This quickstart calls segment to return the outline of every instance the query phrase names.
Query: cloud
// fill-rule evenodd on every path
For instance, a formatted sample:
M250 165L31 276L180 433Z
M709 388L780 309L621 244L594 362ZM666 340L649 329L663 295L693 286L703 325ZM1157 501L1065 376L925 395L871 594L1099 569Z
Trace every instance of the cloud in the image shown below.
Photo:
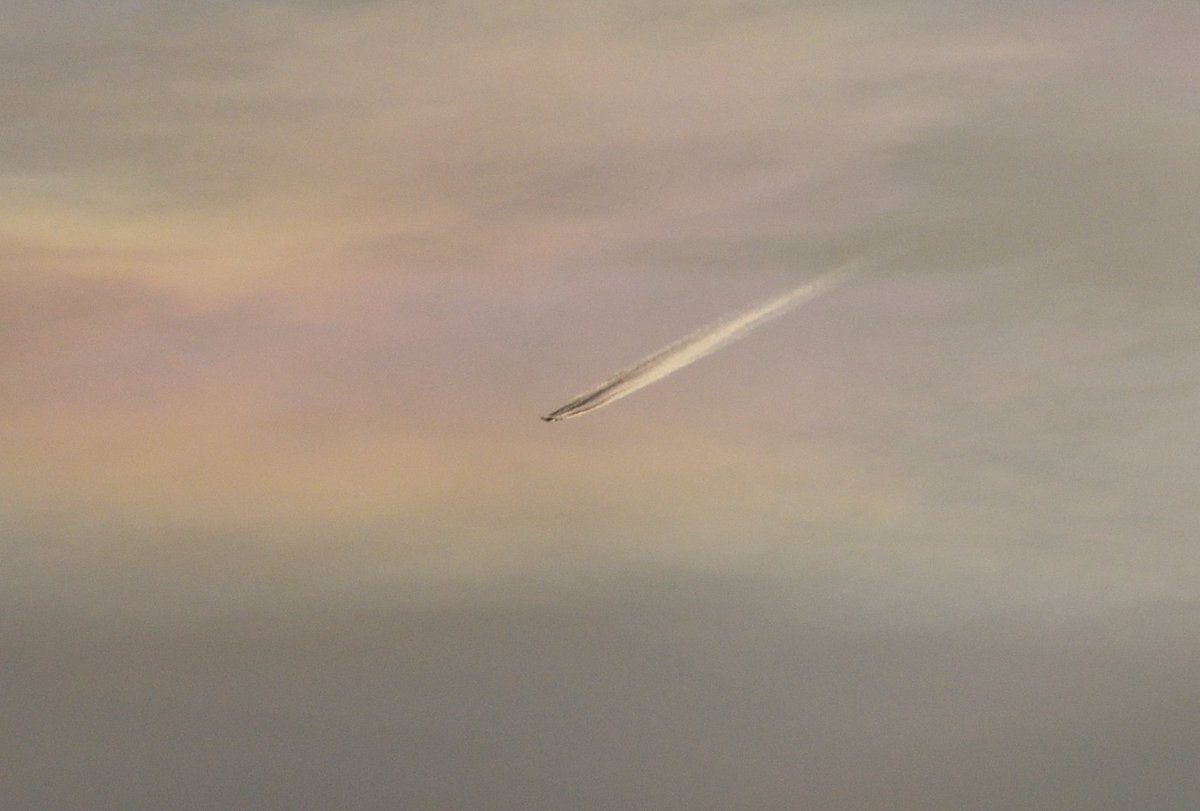
M437 608L313 601L282 611L241 614L180 632L117 634L65 625L38 639L9 634L10 613L0 628L13 661L5 687L13 702L4 789L23 805L106 803L133 809L199 797L225 807L265 802L370 808L381 795L404 805L469 807L494 803L532 808L606 808L613 804L789 806L799 797L822 807L880 806L958 809L982 796L1000 806L1100 807L1117 795L1123 805L1176 807L1195 796L1195 646L1187 643L1196 608L1165 602L1104 619L968 619L948 625L895 627L888 616L860 617L814 605L801 591L772 592L760 581L672 574L601 582L594 593L553 594L537 581L519 583L504 600L471 600ZM237 780L212 781L210 775L251 760L256 766Z
M450 270L529 261L546 242L591 252L621 243L709 233L730 214L730 196L760 213L774 210L781 229L806 221L842 228L855 221L852 210L879 210L879 181L863 173L873 154L957 113L972 93L1010 80L1007 72L1047 69L1047 48L997 36L969 47L940 41L894 13L718 4L695 7L586 7L357 4L319 11L286 4L63 7L49 15L21 6L31 25L6 70L5 105L22 126L6 131L7 241L59 248L98 250L123 258L96 269L199 290L237 288L302 264L313 254L384 241L397 247L398 270L432 264ZM833 191L844 177L863 178L851 203ZM916 43L892 37L897 25L915 30ZM928 77L958 75L956 84L928 84ZM140 260L149 252L165 257L152 267Z
M963 808L985 797L1007 807L1186 807L1196 793L1195 679L1198 365L1196 9L1063 0L1020 9L997 3L633 2L592 3L26 2L9 3L0 57L0 266L0 629L13 731L0 793L18 806L177 804L371 807L380 797L416 807L678 805ZM676 379L558 433L533 416L560 394L742 302L762 297L904 235L913 251Z

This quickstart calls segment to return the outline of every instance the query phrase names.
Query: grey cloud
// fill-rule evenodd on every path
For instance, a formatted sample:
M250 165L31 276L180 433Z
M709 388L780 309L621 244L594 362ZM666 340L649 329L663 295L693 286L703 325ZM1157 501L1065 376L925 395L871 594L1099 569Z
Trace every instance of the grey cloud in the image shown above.
M3 62L5 199L51 225L6 240L0 282L0 425L5 441L0 529L0 689L7 720L0 791L14 807L624 807L1185 808L1197 805L1197 491L1200 378L1194 8L1050 2L1032 9L982 2L857 4L849 15L817 3L395 4L16 4ZM551 440L531 416L563 389L727 309L904 235L913 252L680 378L689 409L657 389ZM73 228L80 212L120 225L202 211L201 237L289 228L273 278L219 303L166 291L183 252L166 227L141 247L92 250Z
M798 618L787 604L763 596L762 583L671 577L646 578L606 597L541 597L525 583L525 599L420 610L310 606L295 620L254 616L173 635L115 636L67 626L49 632L54 648L6 632L6 696L12 703L4 788L11 802L29 806L150 808L252 805L263 808L515 807L534 808L858 807L929 808L1179 808L1196 798L1197 714L1192 697L1195 651L1180 625L1194 619L1196 608L1162 603L1113 621L1073 621L1053 627L993 620L932 627L889 628L840 615Z

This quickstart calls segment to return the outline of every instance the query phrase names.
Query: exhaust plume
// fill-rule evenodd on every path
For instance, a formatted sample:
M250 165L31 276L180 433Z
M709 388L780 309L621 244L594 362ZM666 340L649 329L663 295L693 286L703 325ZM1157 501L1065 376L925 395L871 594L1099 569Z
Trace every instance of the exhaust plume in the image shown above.
M558 421L583 414L614 402L698 360L743 337L756 328L792 310L840 284L861 265L855 261L777 296L742 313L725 316L716 322L690 334L647 357L542 417L546 421Z

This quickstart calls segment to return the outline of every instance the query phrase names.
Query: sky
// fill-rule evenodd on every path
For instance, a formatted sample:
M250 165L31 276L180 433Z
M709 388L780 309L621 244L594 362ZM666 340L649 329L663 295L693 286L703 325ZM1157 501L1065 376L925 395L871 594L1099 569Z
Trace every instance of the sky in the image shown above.
M520 809L1183 808L1200 805L1200 274L1200 9L1194 3L703 0L573 2L11 2L0 30L0 716L0 793L11 808ZM549 425L537 416L692 329L879 250L892 258L730 347L599 412Z

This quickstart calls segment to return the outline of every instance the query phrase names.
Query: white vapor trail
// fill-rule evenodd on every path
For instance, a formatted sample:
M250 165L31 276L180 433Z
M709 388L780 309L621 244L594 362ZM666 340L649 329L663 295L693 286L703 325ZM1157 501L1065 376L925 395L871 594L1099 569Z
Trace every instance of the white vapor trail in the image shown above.
M788 312L840 284L861 265L857 260L828 273L739 314L726 316L714 323L690 334L623 370L559 408L541 417L546 421L558 421L583 414L614 402L694 362L743 337L756 328Z

